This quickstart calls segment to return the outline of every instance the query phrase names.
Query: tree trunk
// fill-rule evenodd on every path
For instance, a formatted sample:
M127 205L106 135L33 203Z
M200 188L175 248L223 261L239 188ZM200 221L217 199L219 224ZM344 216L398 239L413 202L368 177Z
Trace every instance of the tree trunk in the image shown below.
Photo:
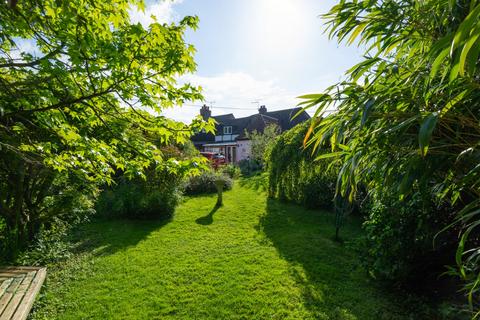
M15 184L11 186L14 190L14 198L13 205L11 213L12 215L11 219L7 220L7 224L9 223L11 225L7 226L13 237L12 242L12 255L15 256L23 245L25 241L25 229L24 222L22 218L22 213L24 205L24 189L25 171L25 167L23 161L19 161L19 164L17 168L17 172L14 180Z

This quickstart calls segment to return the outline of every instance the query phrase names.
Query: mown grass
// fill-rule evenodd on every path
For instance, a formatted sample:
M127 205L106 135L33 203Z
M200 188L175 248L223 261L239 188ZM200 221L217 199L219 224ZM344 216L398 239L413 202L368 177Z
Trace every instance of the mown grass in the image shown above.
M225 193L223 208L215 209L215 196L201 196L188 199L177 210L172 221L98 221L90 223L77 232L78 252L73 258L50 268L48 280L32 315L33 319L407 319L406 311L402 311L401 299L385 291L369 280L358 265L356 255L349 246L362 233L359 224L351 219L342 231L346 245L333 241L333 218L330 213L313 211L267 199L263 193L248 187L248 183L237 183L231 191Z

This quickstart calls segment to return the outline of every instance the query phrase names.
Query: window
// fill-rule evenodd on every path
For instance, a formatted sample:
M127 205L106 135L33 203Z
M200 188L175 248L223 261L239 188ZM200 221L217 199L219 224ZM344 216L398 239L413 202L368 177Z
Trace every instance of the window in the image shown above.
M223 134L232 134L232 126L225 126L223 129Z

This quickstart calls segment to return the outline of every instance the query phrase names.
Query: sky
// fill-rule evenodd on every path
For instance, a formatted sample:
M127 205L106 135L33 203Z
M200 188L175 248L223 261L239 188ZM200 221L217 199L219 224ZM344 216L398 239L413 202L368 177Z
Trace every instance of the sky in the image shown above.
M183 76L182 80L202 87L205 102L197 101L183 106L165 110L164 115L179 121L188 122L199 113L200 106L204 103L211 106L213 115L232 113L237 117L247 116L257 112L258 105L265 105L269 111L295 107L299 101L296 97L303 94L322 92L326 87L339 81L347 70L361 59L361 51L355 46L347 47L339 44L334 40L329 40L325 32L324 20L319 17L328 11L337 1L331 0L149 0L145 12L131 11L131 20L147 25L154 14L159 21L174 22L187 15L196 15L200 18L199 28L195 31L187 31L186 42L194 45L197 51L194 59L198 65L196 73Z

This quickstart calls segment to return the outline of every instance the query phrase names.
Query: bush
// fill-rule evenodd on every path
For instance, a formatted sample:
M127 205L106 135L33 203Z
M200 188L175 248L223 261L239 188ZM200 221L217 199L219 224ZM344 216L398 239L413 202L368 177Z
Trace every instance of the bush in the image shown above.
M52 226L48 229L41 230L36 236L31 246L26 250L20 254L16 261L17 264L22 265L40 265L44 266L57 261L66 259L71 257L72 244L69 240L68 235L73 226L55 218L52 225Z
M267 165L267 171L269 176L268 187L269 196L275 198L282 200L291 201L305 206L309 208L332 208L335 193L336 175L335 170L328 170L329 163L325 160L319 161L315 161L310 151L304 151L302 146L304 138L310 123L303 123L284 133L280 136L271 144L266 153Z
M250 176L255 174L259 172L263 169L261 162L258 161L253 159L243 159L238 162L238 165L242 175L246 176Z
M146 179L138 178L131 179L121 176L116 179L116 185L105 189L100 196L96 206L99 215L107 217L146 218L170 217L173 213L181 198L182 184L182 178L173 173L151 168L147 171L147 175Z
M240 168L232 164L228 164L221 167L221 172L232 179L240 178L241 172Z
M412 196L401 201L394 194L384 190L382 194L378 193L373 195L368 202L367 207L370 214L364 224L366 235L361 247L363 262L371 275L377 278L393 281L415 287L421 287L421 284L438 282L438 276L445 271L444 266L453 263L452 259L456 248L454 235L451 231L438 234L441 230L448 225L448 218L447 208L436 205L432 200L423 198L419 192L415 192ZM434 238L438 233L437 238L434 245Z
M185 188L185 194L192 195L206 193L216 193L217 189L215 183L217 176L215 172L209 171L197 176L190 177L187 181ZM230 190L233 185L233 180L229 177L225 175L225 181L224 190Z
M30 186L25 192L29 205L23 207L22 214L26 222L16 228L8 225L8 209L0 213L0 259L0 263L13 263L30 251L39 251L41 246L46 247L55 244L58 239L51 239L44 235L59 233L60 228L66 233L77 224L85 220L94 213L93 206L98 193L97 186L82 179L73 174L54 172L43 168L29 171ZM45 253L49 261L55 260L55 253ZM0 189L4 190L8 187L1 182ZM45 260L32 259L30 264ZM41 237L43 244L38 244ZM32 206L33 201L37 202ZM62 258L60 254L57 258Z

